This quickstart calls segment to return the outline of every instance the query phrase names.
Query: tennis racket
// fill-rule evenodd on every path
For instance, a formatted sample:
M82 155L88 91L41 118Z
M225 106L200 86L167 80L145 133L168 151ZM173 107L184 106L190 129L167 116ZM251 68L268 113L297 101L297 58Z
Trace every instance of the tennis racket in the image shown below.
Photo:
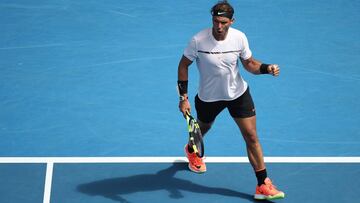
M199 125L195 118L193 118L189 112L186 112L185 117L187 122L189 134L189 143L194 151L198 157L202 158L204 155L204 146L203 142L202 135Z

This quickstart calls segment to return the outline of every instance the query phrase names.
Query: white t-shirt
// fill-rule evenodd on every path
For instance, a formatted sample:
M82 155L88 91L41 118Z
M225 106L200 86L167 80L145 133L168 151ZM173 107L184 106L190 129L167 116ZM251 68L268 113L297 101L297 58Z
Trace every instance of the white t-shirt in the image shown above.
M205 29L196 34L191 40L184 52L185 57L192 61L196 60L197 65L200 75L198 94L199 98L203 101L208 102L223 100L234 100L243 94L247 88L247 83L244 81L239 72L239 65L240 61L239 58L246 60L252 56L252 52L249 48L248 41L244 33L240 31L230 27L224 41L217 41L212 34L212 28Z

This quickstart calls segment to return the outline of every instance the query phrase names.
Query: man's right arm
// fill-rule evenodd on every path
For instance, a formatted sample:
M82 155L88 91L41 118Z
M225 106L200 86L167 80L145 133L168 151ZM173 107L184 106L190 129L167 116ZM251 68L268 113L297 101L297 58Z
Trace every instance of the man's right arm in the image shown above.
M183 55L179 63L178 68L178 86L180 82L181 83L186 83L186 87L182 87L187 91L181 91L179 90L180 97L184 99L182 100L180 100L179 103L179 109L184 115L187 111L190 112L190 104L187 98L188 98L187 88L188 74L188 69L189 67L192 63L192 61L187 58Z

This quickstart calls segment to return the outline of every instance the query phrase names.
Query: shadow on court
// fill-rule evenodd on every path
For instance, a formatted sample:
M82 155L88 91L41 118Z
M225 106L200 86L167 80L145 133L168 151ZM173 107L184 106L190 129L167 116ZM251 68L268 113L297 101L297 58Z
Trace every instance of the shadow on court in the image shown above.
M181 191L187 191L195 193L210 194L215 194L225 196L236 197L254 202L259 202L254 200L252 195L248 194L225 188L211 187L194 183L190 181L177 178L173 176L179 171L188 170L187 164L181 163L175 163L169 167L154 174L145 174L126 177L121 177L101 180L79 185L76 189L80 192L92 196L102 196L105 198L124 203L129 203L122 195L140 192L146 192L160 190L165 190L169 192L169 198L176 199L185 198ZM271 202L269 201L261 201L264 202Z

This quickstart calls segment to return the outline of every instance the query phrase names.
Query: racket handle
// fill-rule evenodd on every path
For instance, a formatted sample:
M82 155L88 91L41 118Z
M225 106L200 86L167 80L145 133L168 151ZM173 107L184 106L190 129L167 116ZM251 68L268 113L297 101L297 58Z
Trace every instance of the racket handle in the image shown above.
M192 145L192 147L195 153L199 153L198 152L196 145Z

